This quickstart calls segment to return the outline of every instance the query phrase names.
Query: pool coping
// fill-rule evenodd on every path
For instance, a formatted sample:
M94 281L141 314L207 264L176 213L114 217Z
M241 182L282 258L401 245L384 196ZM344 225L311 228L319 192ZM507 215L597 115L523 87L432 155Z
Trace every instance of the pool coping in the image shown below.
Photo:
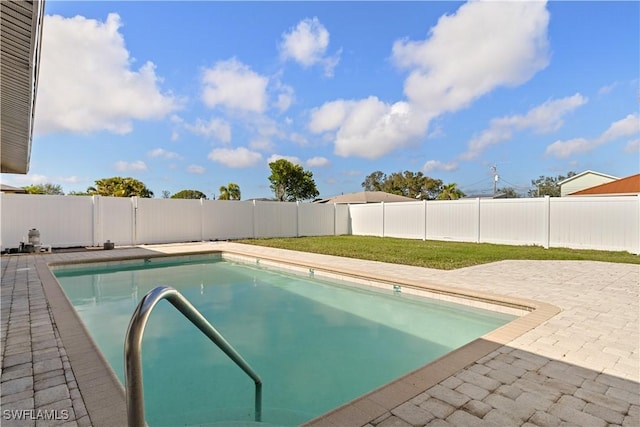
M517 318L505 325L421 367L374 390L304 423L305 427L364 425L414 397L464 368L550 319L561 311L557 306L540 301L505 296L377 274L371 275L366 272L338 267L331 267L315 262L298 262L275 256L257 255L242 251L213 248L209 250L198 250L172 254L156 253L144 256L132 255L113 256L106 259L99 256L77 260L71 260L36 263L36 267L73 370L88 413L93 425L126 425L126 397L124 388L93 340L53 274L51 267L72 264L76 265L100 262L114 262L148 258L184 257L197 255L228 254L284 264L291 266L328 271L339 275L379 282L394 283L413 289L423 290L432 293L503 305L527 311L525 315Z

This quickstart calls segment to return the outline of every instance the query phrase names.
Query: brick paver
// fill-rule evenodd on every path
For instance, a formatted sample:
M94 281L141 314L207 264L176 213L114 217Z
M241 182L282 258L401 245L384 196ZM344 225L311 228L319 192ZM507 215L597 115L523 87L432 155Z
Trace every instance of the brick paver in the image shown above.
M430 388L419 393L382 415L378 414L363 425L379 427L424 425L429 426L515 425L528 426L588 425L592 426L607 425L640 426L639 267L633 265L572 261L506 261L451 271L443 271L271 249L228 243L195 244L128 249L127 255L146 254L151 250L174 254L205 250L231 250L267 257L271 254L299 262L312 259L313 263L359 271L372 275L379 274L472 290L548 302L563 309L559 314ZM119 251L109 251L9 256L2 256L2 281L0 303L0 345L2 354L1 395L2 409L28 415L43 411L54 411L61 419L55 420L2 418L1 425L70 425L87 426L93 424L64 345L54 320L35 266L36 262L116 257Z

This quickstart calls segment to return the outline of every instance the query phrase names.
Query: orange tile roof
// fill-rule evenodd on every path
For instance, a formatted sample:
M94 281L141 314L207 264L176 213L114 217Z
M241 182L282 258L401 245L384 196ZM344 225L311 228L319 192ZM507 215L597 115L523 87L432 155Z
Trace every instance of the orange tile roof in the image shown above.
M609 194L636 194L640 193L640 174L636 174L631 176L619 179L608 183L602 184L582 190L569 194L572 195L586 195Z

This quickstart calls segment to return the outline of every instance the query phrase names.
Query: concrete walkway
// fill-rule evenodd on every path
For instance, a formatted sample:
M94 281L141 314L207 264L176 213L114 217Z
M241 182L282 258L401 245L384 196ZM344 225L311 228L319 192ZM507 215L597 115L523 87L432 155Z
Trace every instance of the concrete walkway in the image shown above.
M518 426L640 426L640 308L639 299L640 267L636 265L565 261L506 261L446 272L428 269L227 243L150 246L143 248L44 255L7 256L2 258L2 310L1 314L2 376L2 425L117 425L94 413L91 393L76 376L84 376L68 357L65 333L58 330L42 280L45 275L37 265L47 262L148 255L162 253L172 254L210 250L233 251L265 258L274 257L302 263L361 272L365 275L378 275L432 284L546 302L559 307L562 311L542 324L477 359L426 389L410 389L402 403L391 407L384 401L360 400L312 421L316 426L471 426L475 425Z

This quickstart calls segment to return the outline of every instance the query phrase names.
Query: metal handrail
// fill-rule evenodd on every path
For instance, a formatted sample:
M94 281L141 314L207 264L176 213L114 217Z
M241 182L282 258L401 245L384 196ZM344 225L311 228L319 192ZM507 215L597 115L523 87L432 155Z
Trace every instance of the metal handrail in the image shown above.
M199 329L242 369L255 382L255 421L261 421L262 394L262 382L259 376L242 357L225 339L197 310L185 297L174 288L166 286L159 286L147 293L142 299L134 312L128 327L125 340L125 381L128 423L129 427L142 427L146 425L144 409L144 397L142 371L142 357L141 347L144 331L149 317L155 305L162 299L166 299Z

